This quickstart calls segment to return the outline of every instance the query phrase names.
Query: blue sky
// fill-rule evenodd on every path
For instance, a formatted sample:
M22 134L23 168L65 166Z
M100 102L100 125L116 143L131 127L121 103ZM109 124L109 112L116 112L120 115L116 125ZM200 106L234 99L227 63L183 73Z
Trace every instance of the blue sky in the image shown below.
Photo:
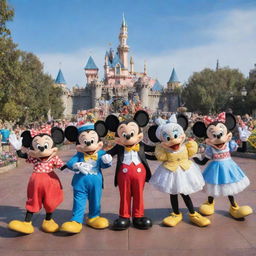
M115 49L118 44L118 37L123 11L128 24L128 43L135 60L135 67L138 71L143 70L143 64L146 60L149 75L157 77L163 85L167 82L174 66L181 81L185 82L192 73L207 67L215 68L216 59L220 59L220 65L239 69L247 76L249 71L256 62L256 0L250 0L157 0L126 0L122 1L108 0L8 0L15 10L14 21L8 24L11 29L14 40L21 49L37 54L44 63L45 71L49 73L55 78L61 62L62 71L69 87L77 83L83 87L85 83L83 68L89 56L92 55L100 70L100 77L103 77L104 54L110 42Z

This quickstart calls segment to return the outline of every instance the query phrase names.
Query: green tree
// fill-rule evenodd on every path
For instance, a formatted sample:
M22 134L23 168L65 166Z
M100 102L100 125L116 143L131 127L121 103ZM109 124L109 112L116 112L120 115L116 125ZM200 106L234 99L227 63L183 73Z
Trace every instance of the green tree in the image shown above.
M6 24L7 22L12 20L14 15L14 10L8 4L6 0L0 0L0 37L4 37L10 35L11 32L10 31L7 27Z
M207 68L199 72L194 73L190 78L182 93L182 98L185 104L189 111L193 111L199 112L203 114L216 113L227 110L228 108L233 107L234 97L239 95L241 90L243 86L245 86L247 80L244 77L237 69L223 68L216 71Z

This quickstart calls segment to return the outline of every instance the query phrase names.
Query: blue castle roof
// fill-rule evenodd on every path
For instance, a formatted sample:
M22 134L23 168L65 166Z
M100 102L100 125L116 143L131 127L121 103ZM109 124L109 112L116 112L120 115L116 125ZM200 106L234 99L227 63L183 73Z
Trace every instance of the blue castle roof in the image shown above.
M153 91L162 91L163 90L163 86L160 84L158 80L156 80L152 88Z
M170 83L171 82L180 82L176 73L175 69L173 68L171 75L171 76L168 82Z
M96 70L94 69L98 70L98 68L95 63L92 57L90 56L84 69L90 70L88 69Z
M62 72L61 69L60 69L56 78L55 81L56 84L66 84L66 81L65 80Z
M124 68L124 66L119 57L118 51L115 55L115 56L111 64L109 65L113 68L115 68L117 64L120 64L121 68Z

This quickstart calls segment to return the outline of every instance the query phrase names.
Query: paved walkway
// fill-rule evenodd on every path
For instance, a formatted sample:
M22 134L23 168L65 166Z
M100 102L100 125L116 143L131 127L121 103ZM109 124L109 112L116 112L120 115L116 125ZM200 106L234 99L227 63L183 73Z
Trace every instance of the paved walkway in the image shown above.
M31 166L21 162L19 167L8 172L0 175L0 255L29 256L46 256L50 255L73 256L82 255L91 256L112 255L124 256L128 255L139 256L154 256L173 255L182 256L186 255L193 256L205 255L209 256L240 255L256 255L256 218L255 213L242 222L230 218L227 211L229 206L226 198L220 198L216 200L216 214L210 217L212 223L210 227L200 228L189 223L187 216L187 211L181 199L180 206L185 214L185 220L174 228L161 227L161 220L168 215L170 204L168 195L158 192L147 183L145 190L145 197L146 215L153 219L154 225L152 229L146 231L138 230L132 227L125 231L119 232L108 229L104 230L95 230L85 226L80 234L74 235L68 235L58 232L54 234L48 234L41 231L40 227L44 217L44 212L34 215L33 222L36 228L34 233L30 235L21 235L7 229L7 223L14 218L23 220L25 211L24 206L26 199L26 187L31 171ZM113 185L114 167L104 170L105 186L102 203L102 215L108 218L111 222L118 216L119 198L119 191ZM236 162L246 171L251 181L250 187L236 197L239 204L251 205L256 213L256 161L252 159L235 158ZM65 195L65 200L54 215L56 222L61 223L71 218L72 200L72 189L70 183L73 176L70 172L57 172L63 184ZM192 195L193 201L196 206L205 201L206 195L202 192ZM74 154L73 150L59 152L65 162ZM153 171L157 165L157 162L149 162Z

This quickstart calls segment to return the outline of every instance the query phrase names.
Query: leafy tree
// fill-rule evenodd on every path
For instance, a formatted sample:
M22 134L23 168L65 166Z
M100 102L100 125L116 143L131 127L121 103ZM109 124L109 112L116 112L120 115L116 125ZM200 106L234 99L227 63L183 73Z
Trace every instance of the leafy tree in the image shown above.
M10 30L6 27L6 22L11 21L13 18L14 14L14 10L8 4L6 0L0 0L0 36L3 37L4 37L11 34Z
M237 69L223 68L215 71L207 68L199 72L194 73L189 79L188 83L185 87L182 94L182 98L185 104L189 111L193 111L199 112L203 114L216 113L227 110L228 108L233 107L234 97L238 97L241 95L240 92L243 86L245 86L247 80L244 77Z

